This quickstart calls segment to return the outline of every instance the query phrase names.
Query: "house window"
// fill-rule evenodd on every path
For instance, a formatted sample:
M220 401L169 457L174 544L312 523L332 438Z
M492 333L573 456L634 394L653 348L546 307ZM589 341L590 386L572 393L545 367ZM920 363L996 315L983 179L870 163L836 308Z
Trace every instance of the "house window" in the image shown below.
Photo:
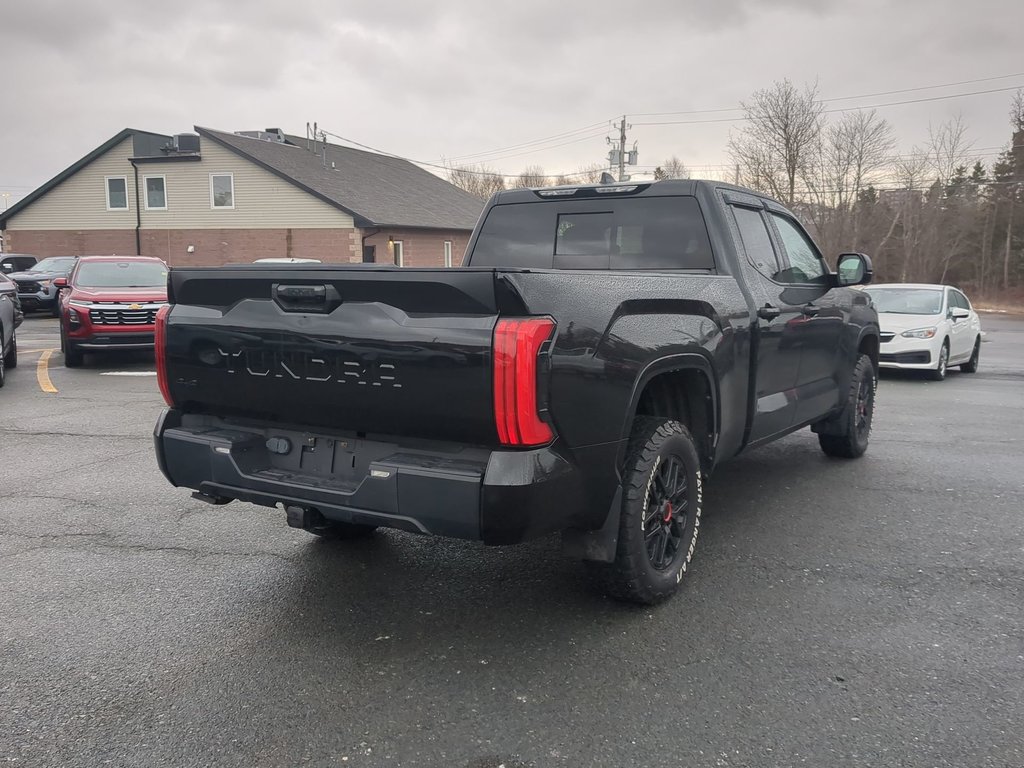
M162 174L158 176L145 176L144 181L146 210L167 210L166 179Z
M404 266L404 246L403 241L395 240L393 244L394 264L400 267Z
M452 241L445 240L444 243L444 266L448 268L452 267Z
M105 177L106 189L106 204L107 210L128 210L127 181L127 176L111 176Z
M210 186L211 208L234 209L233 181L233 174L229 173L223 173L221 174L210 174Z

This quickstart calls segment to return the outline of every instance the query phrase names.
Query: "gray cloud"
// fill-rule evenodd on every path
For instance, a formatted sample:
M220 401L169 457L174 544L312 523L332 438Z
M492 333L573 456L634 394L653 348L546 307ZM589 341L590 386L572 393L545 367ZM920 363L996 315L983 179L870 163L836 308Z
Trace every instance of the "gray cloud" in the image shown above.
M818 82L824 96L852 95L1024 71L1012 32L1024 23L1024 6L995 0L912 2L892 0L790 0L786 2L658 0L625 4L603 0L448 1L444 2L224 0L156 4L89 0L73 3L39 0L5 7L0 33L4 141L0 142L0 190L22 195L127 125L172 133L202 124L233 130L279 126L301 134L307 121L386 150L431 161L513 145L599 123L618 114L731 107L777 78ZM884 109L906 147L923 139L929 125L962 110L979 148L1006 141L1006 95ZM630 135L640 143L642 163L651 165L674 152L691 165L722 164L729 123L634 127ZM487 156L492 165L512 173L533 162L557 172L602 159L606 149L601 126L565 137L566 146L512 150ZM1024 82L1019 78L987 84L991 87Z

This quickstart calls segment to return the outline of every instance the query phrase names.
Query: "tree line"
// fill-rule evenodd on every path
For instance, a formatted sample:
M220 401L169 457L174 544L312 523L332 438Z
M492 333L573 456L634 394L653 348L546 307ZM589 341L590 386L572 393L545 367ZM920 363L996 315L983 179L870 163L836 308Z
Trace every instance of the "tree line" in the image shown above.
M927 142L898 154L893 126L873 109L827 113L815 83L800 88L786 79L756 92L742 104L743 126L731 134L726 148L734 166L727 179L768 194L788 205L805 223L830 258L843 251L862 251L872 256L878 281L954 283L983 299L1024 297L1024 89L1013 95L1009 108L1008 144L989 165L973 152L968 128L960 117L930 128ZM448 178L453 184L484 199L500 189L597 182L608 167L593 163L571 174L547 175L540 166L529 166L516 176L505 176L483 165L448 167ZM689 178L689 171L677 156L670 157L655 168L654 179Z

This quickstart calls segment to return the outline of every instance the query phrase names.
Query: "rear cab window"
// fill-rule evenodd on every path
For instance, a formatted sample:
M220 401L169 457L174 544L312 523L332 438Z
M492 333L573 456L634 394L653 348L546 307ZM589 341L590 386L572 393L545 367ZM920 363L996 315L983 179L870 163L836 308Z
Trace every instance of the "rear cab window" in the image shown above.
M491 209L482 226L468 266L552 269L673 271L678 270L711 271L715 265L706 225L698 201L692 196L618 197L502 204Z

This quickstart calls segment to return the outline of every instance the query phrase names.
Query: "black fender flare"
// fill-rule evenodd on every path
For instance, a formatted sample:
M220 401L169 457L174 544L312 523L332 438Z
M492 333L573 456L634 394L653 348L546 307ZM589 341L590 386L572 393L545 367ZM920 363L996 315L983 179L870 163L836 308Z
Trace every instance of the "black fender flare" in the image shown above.
M698 352L686 352L658 358L643 368L636 378L621 433L620 448L616 455L616 471L619 475L619 481L603 525L598 529L588 531L575 529L564 530L562 534L562 551L564 555L579 559L598 562L612 562L615 558L618 538L622 499L621 471L632 427L640 400L646 386L658 375L684 370L696 370L704 374L712 401L710 431L712 444L707 447L708 453L712 455L717 444L721 416L719 406L718 380L713 366L706 356ZM709 454L708 461L714 457Z

